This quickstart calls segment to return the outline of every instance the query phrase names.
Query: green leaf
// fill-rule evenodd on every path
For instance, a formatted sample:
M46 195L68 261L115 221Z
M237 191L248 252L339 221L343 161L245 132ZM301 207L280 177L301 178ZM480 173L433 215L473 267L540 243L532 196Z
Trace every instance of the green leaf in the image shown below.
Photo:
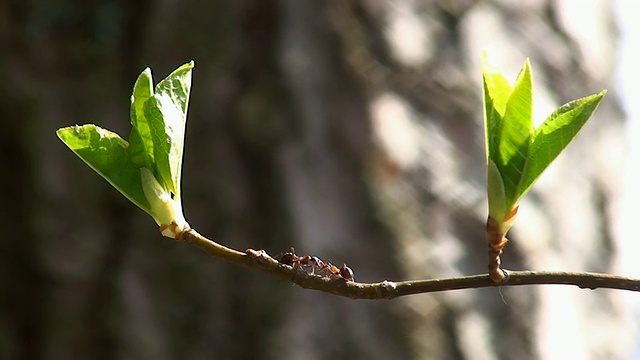
M606 90L597 94L572 101L562 106L552 113L536 131L533 136L533 140L529 152L529 159L526 170L520 185L519 194L517 201L526 194L542 173L551 163L566 147L574 138L581 129L592 114L596 109L606 93Z
M497 153L499 141L499 127L503 120L507 102L512 91L511 87L509 83L499 70L490 64L487 58L487 54L483 52L483 90L485 109L485 133L486 155L488 159L491 154Z
M483 85L485 125L485 135L488 171L487 186L489 205L489 216L493 227L487 231L496 234L496 243L502 244L502 239L513 223L519 202L547 167L566 147L577 134L597 107L606 92L573 101L560 107L537 129L533 129L532 102L532 79L530 62L526 60L512 89L499 71L488 62L487 55L483 53Z
M185 127L191 82L191 74L195 63L191 61L177 69L157 85L154 92L151 71L148 67L143 71L135 83L132 96L130 113L132 129L130 135L129 143L116 134L93 125L76 126L60 129L57 133L60 139L86 163L102 176L127 198L153 217L160 226L163 235L175 238L188 227L183 215L180 194L180 186Z
M532 80L530 62L526 60L513 88L499 71L488 62L486 54L483 56L483 83L485 110L485 134L487 158L490 169L488 176L489 203L492 215L498 216L497 221L507 215L516 204L517 192L526 165L532 130ZM500 198L492 199L492 195L500 194ZM503 186L497 190L496 186Z
M501 175L495 163L489 157L487 165L487 191L489 202L489 216L498 221L502 221L510 209L507 205L505 193L504 194L505 188Z
M128 199L147 213L152 214L151 207L142 187L140 176L140 168L134 165L130 160L130 145L117 134L91 124L86 125L68 127L57 130L57 136L88 165L98 173Z
M152 168L154 163L153 141L151 135L151 131L144 113L144 105L153 95L153 86L151 70L147 67L139 76L134 86L133 93L131 97L131 106L130 115L132 128L129 140L131 148L132 160L138 166Z
M515 204L519 185L524 173L525 165L528 158L529 147L533 130L532 107L532 84L530 64L528 58L518 76L514 87L507 102L503 121L498 125L498 136L499 140L498 151L492 156L501 174L505 187L505 193L507 204Z
M191 75L194 65L193 61L182 66L173 72L156 86L156 93L144 104L144 115L149 126L153 143L153 154L159 177L160 182L166 184L167 188L177 197L181 196L179 187L181 176L185 128L191 82Z

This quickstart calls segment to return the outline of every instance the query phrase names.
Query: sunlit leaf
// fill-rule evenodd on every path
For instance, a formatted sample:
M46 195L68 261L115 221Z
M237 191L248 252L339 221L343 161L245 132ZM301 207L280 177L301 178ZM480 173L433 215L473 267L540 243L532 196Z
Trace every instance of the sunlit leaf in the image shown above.
M504 117L498 128L498 137L499 141L497 153L492 158L497 158L496 164L502 176L505 187L505 195L508 204L514 204L517 197L518 186L523 176L525 165L527 161L533 127L532 112L532 84L530 64L527 59L517 79L506 105Z
M544 122L541 126L537 128L533 136L533 140L529 152L529 161L519 189L519 198L525 195L542 173L551 163L566 147L574 138L584 125L591 115L596 109L606 93L606 91L602 91L601 93L572 101L562 106L552 113Z
M153 87L151 70L147 67L140 75L135 83L131 100L130 116L132 128L129 140L131 148L132 160L138 166L152 168L154 163L154 148L149 125L144 113L144 106L148 99L153 96Z
M151 214L151 208L143 190L140 179L140 169L130 161L130 145L117 134L91 124L67 127L57 130L58 137L88 165L98 173L128 199L147 213Z
M175 237L189 227L183 216L180 194L180 185L186 118L191 82L191 73L194 66L193 61L180 67L157 85L154 92L151 72L148 68L144 70L135 83L131 100L130 114L132 127L129 143L114 133L94 125L74 126L57 130L58 137L84 161L131 201L153 217L160 226L164 236Z
M156 86L156 93L145 103L144 113L151 131L151 137L153 141L153 152L158 172L168 189L177 196L181 195L179 187L181 175L186 117L191 83L191 75L194 63L190 62L177 69Z
M488 188L489 214L495 239L492 240L494 244L504 244L503 237L509 229L515 218L519 202L543 172L566 147L577 134L597 107L606 92L573 101L560 107L537 129L533 128L532 102L533 104L531 66L527 59L512 88L501 73L488 62L486 54L483 54L483 83L485 126L485 134L488 170Z

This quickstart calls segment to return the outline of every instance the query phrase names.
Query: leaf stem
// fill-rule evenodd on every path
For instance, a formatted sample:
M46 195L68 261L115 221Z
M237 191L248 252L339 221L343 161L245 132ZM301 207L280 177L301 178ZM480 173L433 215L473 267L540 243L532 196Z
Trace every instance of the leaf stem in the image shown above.
M631 278L607 274L581 272L515 271L502 270L506 276L504 281L497 283L487 274L483 274L439 279L404 281L395 282L386 280L378 283L362 283L347 281L341 278L333 278L304 272L299 269L281 263L269 255L263 250L248 249L242 252L223 246L199 234L193 228L183 232L177 239L198 247L210 255L233 263L260 270L274 276L290 281L303 288L316 290L353 299L369 299L373 300L392 299L403 296L434 292L503 286L542 285L573 285L586 289L604 288L640 292L640 279Z

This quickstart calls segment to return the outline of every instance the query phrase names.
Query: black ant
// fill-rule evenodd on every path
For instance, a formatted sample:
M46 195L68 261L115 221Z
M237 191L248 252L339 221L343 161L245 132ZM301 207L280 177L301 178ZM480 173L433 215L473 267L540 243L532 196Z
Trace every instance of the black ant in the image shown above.
M354 281L354 272L344 263L341 268L339 268L329 262L324 262L316 256L300 256L296 255L292 247L290 251L276 257L276 258L280 263L291 266L295 268L311 268L312 273L314 273L316 268L319 271L326 271L330 274L340 277L348 281Z

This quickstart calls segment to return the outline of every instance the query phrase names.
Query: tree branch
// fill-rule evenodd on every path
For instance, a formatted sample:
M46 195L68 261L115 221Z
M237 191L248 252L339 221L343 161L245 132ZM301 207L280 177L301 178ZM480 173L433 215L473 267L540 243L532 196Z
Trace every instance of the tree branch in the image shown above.
M326 276L311 274L294 267L280 263L263 250L248 249L242 252L223 246L199 234L193 228L181 233L178 239L198 247L210 255L216 257L251 268L257 269L277 277L290 281L303 288L316 290L353 299L392 299L402 296L425 293L454 290L503 286L534 285L572 285L588 289L605 288L640 292L640 279L630 278L606 274L592 273L560 272L512 271L504 270L507 275L505 282L496 283L486 274L440 279L407 281L395 282L386 280L378 283L360 283L346 280L340 277Z

